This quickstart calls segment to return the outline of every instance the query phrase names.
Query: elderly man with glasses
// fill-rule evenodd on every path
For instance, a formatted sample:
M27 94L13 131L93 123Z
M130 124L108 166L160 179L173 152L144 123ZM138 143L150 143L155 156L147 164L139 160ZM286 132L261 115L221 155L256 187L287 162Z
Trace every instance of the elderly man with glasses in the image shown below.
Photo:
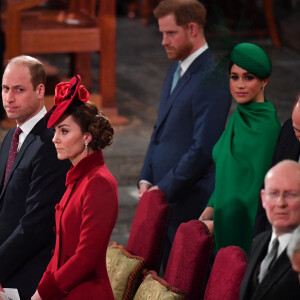
M300 287L297 274L293 269L290 261L287 255L287 247L291 240L292 234L295 229L300 223L300 164L294 161L289 160L285 160L272 167L265 176L265 187L261 192L262 204L266 212L267 217L272 227L272 231L263 232L254 239L247 268L240 290L240 300L259 299L269 300L288 299L300 299Z

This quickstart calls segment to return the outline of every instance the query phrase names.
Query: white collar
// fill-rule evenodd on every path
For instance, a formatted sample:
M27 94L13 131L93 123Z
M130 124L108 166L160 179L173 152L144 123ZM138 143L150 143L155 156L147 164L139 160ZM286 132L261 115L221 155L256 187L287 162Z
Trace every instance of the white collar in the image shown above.
M28 134L30 133L33 128L44 116L47 112L45 105L37 114L28 120L23 124L20 126L19 126L23 132L19 135L18 150L19 151Z
M208 45L207 43L201 47L190 55L185 59L184 60L179 62L182 70L180 75L183 76L183 75L196 58L201 55L204 51L208 49Z
M23 124L19 127L22 129L22 135L24 132L25 138L28 135L33 128L44 116L47 112L46 107L45 109L45 105L37 114L28 120Z
M292 235L292 230L291 232L283 234L283 235L278 236L279 245L277 254L277 258L279 257L286 248L289 243L290 240ZM271 246L274 239L277 237L275 233L273 231L272 233L271 240L270 240L268 248L268 253L271 249Z

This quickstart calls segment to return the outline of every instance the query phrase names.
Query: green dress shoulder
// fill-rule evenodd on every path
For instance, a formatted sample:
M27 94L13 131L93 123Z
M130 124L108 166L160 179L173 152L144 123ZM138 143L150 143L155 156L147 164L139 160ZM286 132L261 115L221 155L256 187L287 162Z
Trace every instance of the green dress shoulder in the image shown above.
M240 247L248 253L251 245L254 224L261 188L263 183L264 177L270 166L279 131L281 127L277 115L275 107L268 100L262 103L254 102L243 104L238 104L236 109L230 118L226 128L213 150L213 159L216 165L216 173L215 188L207 206L214 207L214 231L217 251L221 248L231 245L235 245Z

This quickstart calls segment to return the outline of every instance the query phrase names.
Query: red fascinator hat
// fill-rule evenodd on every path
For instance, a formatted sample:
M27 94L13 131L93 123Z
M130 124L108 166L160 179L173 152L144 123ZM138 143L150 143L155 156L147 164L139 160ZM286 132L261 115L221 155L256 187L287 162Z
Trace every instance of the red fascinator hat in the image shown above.
M70 105L75 101L79 101L86 102L89 100L89 93L82 84L80 86L81 79L80 75L76 75L68 82L62 82L56 85L55 90L54 105L49 112L49 119L47 125L48 128L52 127L62 116Z

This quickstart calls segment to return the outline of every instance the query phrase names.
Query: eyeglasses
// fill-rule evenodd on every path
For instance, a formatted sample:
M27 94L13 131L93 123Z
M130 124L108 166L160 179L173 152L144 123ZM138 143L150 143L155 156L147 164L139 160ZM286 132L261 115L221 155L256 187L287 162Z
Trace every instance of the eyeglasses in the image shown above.
M289 202L294 201L294 200L299 198L300 196L300 194L296 192L292 191L286 191L282 192L278 191L266 191L266 195L270 200L275 201L280 197L282 197L285 201Z

